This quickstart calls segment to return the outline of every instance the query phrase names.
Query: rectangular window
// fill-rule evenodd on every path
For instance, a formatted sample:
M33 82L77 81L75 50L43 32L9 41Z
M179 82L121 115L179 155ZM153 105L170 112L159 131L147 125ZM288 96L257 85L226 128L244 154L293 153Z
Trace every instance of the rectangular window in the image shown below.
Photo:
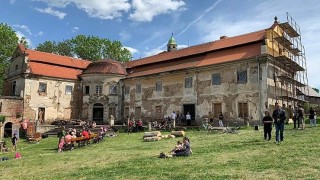
M192 77L188 77L186 78L185 79L185 88L192 88L192 79L193 81Z
M245 71L237 71L237 83L247 83L247 70L243 70Z
M136 94L141 94L141 84L136 84Z
M141 117L141 107L135 107L135 117L136 119L140 119Z
M47 84L45 83L40 82L39 85L39 87L38 92L41 93L46 93L47 88Z
M15 65L15 70L18 70L18 65Z
M127 96L130 92L130 86L125 86L125 93Z
M65 94L70 95L72 94L72 89L74 88L70 85L66 85L65 92Z
M123 117L127 120L129 117L129 107L125 107L124 112L124 116L126 117Z
M90 94L90 86L85 86L85 94L88 95Z
M242 103L238 103L238 117L243 118L247 118L248 116L248 103L246 103L240 102Z
M117 94L117 86L115 85L111 85L109 88L109 93L112 94Z
M102 94L102 85L97 85L96 88L96 94Z
M161 92L162 90L162 82L161 81L157 81L156 84L156 90L157 92Z
M220 73L218 74L213 74L212 77L212 85L221 85L221 74Z
M15 96L16 94L16 81L13 81L12 86L12 91L11 95Z
M156 106L156 119L159 119L157 120L162 119L163 119L162 112L162 106Z

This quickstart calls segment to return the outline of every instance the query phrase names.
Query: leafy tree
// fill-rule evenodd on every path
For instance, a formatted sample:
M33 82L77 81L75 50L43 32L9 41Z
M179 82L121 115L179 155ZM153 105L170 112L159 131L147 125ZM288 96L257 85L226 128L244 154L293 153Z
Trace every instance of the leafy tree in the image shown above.
M97 37L91 36L77 35L79 36L77 36L71 40L73 42L74 46L74 51L78 56L79 57L83 59L87 59L93 61L94 61L98 60L102 58L101 53L103 50L102 42L103 40Z
M315 88L312 88L318 93L319 93L319 89Z
M37 46L36 50L49 53L57 53L57 46L55 41L46 41L43 43L38 45L38 48Z
M5 75L5 73L8 67L9 63L9 61L19 42L23 44L27 47L27 43L24 37L20 39L20 42L15 32L11 27L4 23L0 23L0 92L2 92L2 88L3 82Z
M107 46L106 50L103 55L104 55L104 58L109 58L118 60L124 62L126 62L132 59L132 57L131 52L127 49L123 47L120 41L116 41L110 42L110 40L107 44Z
M37 50L45 52L55 53L60 55L69 56L75 56L84 59L94 61L109 58L123 62L126 62L132 59L132 56L129 50L125 49L122 45L120 41L111 41L105 38L101 38L94 36L77 35L77 36L69 40L65 40L61 42L57 43L53 41L46 41L38 46Z
M65 40L61 42L59 42L56 46L57 54L65 56L68 56L73 57L74 55L73 49L73 45L71 41L72 40Z

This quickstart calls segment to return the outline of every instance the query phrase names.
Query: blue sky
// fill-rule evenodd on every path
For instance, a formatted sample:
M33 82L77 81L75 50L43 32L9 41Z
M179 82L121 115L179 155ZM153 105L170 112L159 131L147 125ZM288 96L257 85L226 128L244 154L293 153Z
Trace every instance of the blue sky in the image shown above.
M79 34L92 35L121 41L124 46L128 48L136 59L158 53L166 49L166 43L173 32L179 48L190 46L216 40L222 35L233 36L267 28L272 25L274 16L278 16L280 22L286 21L285 12L289 12L301 28L302 42L306 49L307 64L309 81L310 86L320 88L320 80L316 78L320 67L319 59L320 35L320 4L318 0L266 0L262 1L252 0L0 0L0 22L9 24L20 37L26 37L31 48L35 48L38 44L48 40L60 41L71 38Z

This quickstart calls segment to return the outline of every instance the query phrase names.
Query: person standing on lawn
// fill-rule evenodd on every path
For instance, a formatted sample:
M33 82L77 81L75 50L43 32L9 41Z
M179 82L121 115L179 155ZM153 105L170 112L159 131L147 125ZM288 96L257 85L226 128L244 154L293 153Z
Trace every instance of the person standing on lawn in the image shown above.
M317 126L315 116L316 115L314 110L313 107L310 107L309 113L310 127L315 126L316 127Z
M262 122L263 120L264 128L264 140L268 140L269 141L271 140L271 136L272 126L273 120L271 116L270 115L269 111L265 111L265 117L264 115Z
M12 140L12 151L16 151L17 149L17 140L18 142L17 134L14 134L11 140Z
M274 142L278 144L284 140L284 134L283 136L284 128L284 124L286 119L286 115L284 110L282 110L277 102L275 104L275 110L273 112L272 116L274 120L274 123L276 131L276 142Z
M224 118L222 112L220 112L219 115L219 127L223 127L224 126L223 123Z

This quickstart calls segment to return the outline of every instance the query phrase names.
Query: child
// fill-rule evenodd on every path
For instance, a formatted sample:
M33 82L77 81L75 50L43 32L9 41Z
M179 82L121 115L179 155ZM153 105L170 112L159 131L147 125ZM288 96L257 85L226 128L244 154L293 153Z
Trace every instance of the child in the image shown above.
M16 151L17 149L17 143L18 139L16 134L14 134L11 140L12 140L13 149L11 150Z
M8 152L8 149L6 145L6 141L3 142L2 152Z
M179 151L183 148L183 145L181 141L177 141L177 144L176 144L174 149L171 151L169 152L174 153L175 153Z
M64 145L64 136L60 138L60 141L58 147L58 153L61 153Z

